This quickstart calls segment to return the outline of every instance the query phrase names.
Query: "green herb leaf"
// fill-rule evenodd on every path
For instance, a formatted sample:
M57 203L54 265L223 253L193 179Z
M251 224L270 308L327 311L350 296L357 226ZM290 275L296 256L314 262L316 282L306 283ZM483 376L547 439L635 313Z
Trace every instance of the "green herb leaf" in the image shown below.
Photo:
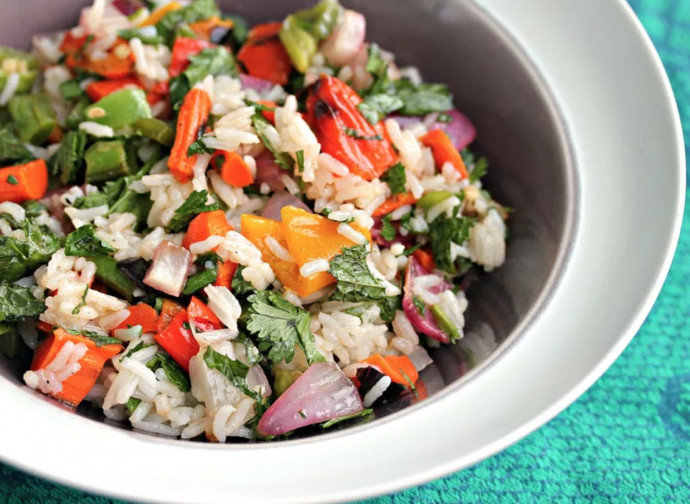
M278 151L271 143L266 134L266 130L273 125L259 112L252 115L252 123L256 132L266 147L273 155L277 164L282 167L282 168L291 172L293 169L294 161L288 153Z
M398 163L390 168L381 178L382 181L386 182L389 186L393 195L407 192L405 188L406 180L406 174L405 169L402 163Z
M158 369L161 368L170 382L183 392L189 392L191 389L191 383L188 375L167 353L161 350L145 365L154 372Z
M116 250L106 241L96 235L94 226L90 225L84 225L68 235L65 244L65 255L70 256L92 257L111 254Z
M188 278L184 287L183 292L184 295L190 295L215 282L218 275L217 266L215 265L211 268L203 270Z
M380 48L377 43L372 43L368 49L368 59L366 65L366 71L370 73L375 76L380 76L385 74L387 70L388 64L382 57Z
M240 265L236 270L232 280L232 292L236 295L244 295L249 294L254 292L255 290L251 283L244 280L242 274L244 267Z
M37 225L30 219L24 219L19 228L24 231L27 240L20 240L16 238L0 235L0 278L6 281L13 282L32 272L41 265L47 263L55 252L60 248L60 240L46 227Z
M368 408L356 413L355 413L332 419L321 424L321 427L325 429L346 421L351 420L357 418L363 418L362 423L372 420L374 417L374 410Z
M402 310L402 296L394 296L390 297L386 297L376 302L380 309L380 316L383 321L389 323L395 318L395 312L398 310Z
M342 249L341 254L335 256L330 262L329 273L338 280L332 299L342 301L376 301L386 298L385 289L369 270L365 260L368 254L365 244Z
M451 254L451 243L462 245L469 237L470 230L477 220L468 217L456 216L449 218L445 216L440 216L429 224L429 234L431 246L435 262L438 268L449 273L455 273L455 266Z
M118 31L118 36L128 41L134 38L140 39L143 44L152 45L156 45L164 43L164 38L156 34L157 35L144 35L141 29L122 29Z
M123 343L121 341L115 338L112 338L102 334L91 331L83 330L75 330L65 329L67 333L74 335L80 335L90 339L99 347L110 345L120 345Z
M141 399L130 397L125 404L126 407L131 415L134 412L141 402Z
M201 154L212 154L216 150L208 148L202 139L198 139L190 145L187 151L187 156L190 157L194 155Z
M423 317L425 315L426 309L426 305L418 296L413 294L412 300L414 305Z
M408 257L421 247L421 244L416 244L413 246L408 248L407 247L403 253L404 258L405 257Z
M416 85L408 80L403 79L395 82L397 96L402 100L404 104L400 111L401 115L412 116L424 115L433 112L441 112L449 110L453 108L452 96L445 84L427 84L425 83Z
M345 127L344 131L347 135L357 140L374 141L380 141L384 138L380 135L376 135L366 136L359 133L356 129Z
M9 175L7 178L7 183L11 185L18 185L19 183L18 179L13 175Z
M296 152L296 159L298 167L298 171L299 173L303 173L305 168L304 165L304 150L300 150Z
M390 242L390 241L394 240L397 235L396 227L391 223L390 214L385 216L382 220L381 236L385 240Z
M172 219L168 225L168 230L172 232L179 232L185 229L193 218L200 213L217 210L219 207L218 203L207 204L208 196L208 192L205 190L201 191L194 191L180 207L176 209Z
M86 301L86 297L89 291L89 287L90 286L86 285L82 296L81 301L72 311L72 315L78 315L82 307L87 305Z
M35 157L13 133L6 127L1 129L0 130L0 164L3 166L8 166L12 164L21 164L35 159Z
M35 317L44 312L46 308L43 300L36 299L28 288L8 283L3 280L0 284L0 322L12 322L19 321L28 317Z
M235 61L230 51L224 46L205 49L195 55L189 57L190 63L183 73L171 79L169 88L171 103L175 109L179 108L185 96L196 84L200 82L208 75L214 76L223 75L229 75L234 76L238 73Z
M249 387L246 381L246 377L250 367L238 360L234 360L216 351L211 346L207 347L203 356L204 363L211 369L217 370L225 376L232 385L240 389L247 395L259 401L261 398L259 394Z
M66 133L62 140L58 151L57 151L55 160L60 179L63 185L77 182L81 178L85 164L84 163L84 156L87 139L86 133L80 130L75 131L70 131Z
M167 45L172 46L178 26L184 23L188 24L207 19L213 16L220 16L221 14L214 0L197 0L189 5L180 9L169 12L156 24L156 28L158 35L162 37Z
M254 334L259 342L259 349L263 352L268 351L268 358L272 361L277 363L283 361L288 363L293 359L295 345L299 345L305 353L309 364L316 362L324 361L323 357L316 349L313 335L309 330L311 317L307 311L290 303L275 291L261 291L248 297L249 304L247 329Z
M488 171L488 161L486 157L482 156L476 159L476 161L472 155L472 161L470 162L465 161L466 166L470 171L469 178L469 182L473 183L478 181L485 176ZM467 158L463 157L463 161Z
M398 110L404 106L403 100L395 95L384 93L372 94L365 97L363 102L358 105L359 110L369 123L376 124L382 120L387 115Z

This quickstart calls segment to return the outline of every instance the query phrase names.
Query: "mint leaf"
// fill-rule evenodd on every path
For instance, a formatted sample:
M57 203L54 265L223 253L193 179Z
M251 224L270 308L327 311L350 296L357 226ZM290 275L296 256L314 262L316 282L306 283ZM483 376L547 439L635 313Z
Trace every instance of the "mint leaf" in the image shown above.
M15 281L34 271L37 267L48 262L52 256L60 247L60 240L46 227L37 225L30 219L25 219L19 227L26 234L26 240L20 240L16 238L0 235L0 279L10 282Z
M283 361L289 363L293 359L295 345L299 345L305 353L309 364L316 362L324 361L323 357L316 349L313 335L310 331L310 325L311 317L307 311L292 304L275 291L263 291L251 295L248 299L249 303L247 329L256 336L260 352L268 352L268 358L272 361L277 363Z
M117 345L121 345L122 343L120 340L103 335L92 331L80 330L73 330L65 329L67 333L75 335L80 335L90 339L95 343L97 347L116 344Z
M114 248L106 241L101 238L95 233L95 229L93 225L84 225L68 235L65 244L65 255L70 256L93 257L114 253Z
M173 217L167 227L170 232L179 232L185 229L193 218L200 213L217 210L219 207L218 203L207 204L208 196L208 192L204 190L202 191L194 191L180 207L176 209Z
M0 130L0 162L2 166L7 166L13 164L21 164L35 159L35 157L13 133L6 127L1 129Z
M225 376L232 385L238 388L247 395L260 402L261 398L257 392L250 388L246 381L246 377L250 367L238 360L234 360L216 351L211 346L207 347L203 357L205 364L211 369L217 370Z
M18 321L28 317L35 317L44 312L46 308L43 300L36 299L28 288L8 283L4 281L0 283L0 322L6 321L11 322Z
M293 169L294 161L288 153L278 151L271 143L266 134L266 130L273 125L265 118L261 112L256 112L252 118L252 124L257 134L266 147L273 155L277 164L282 167L282 168L291 172Z
M191 389L191 383L189 377L176 361L174 361L170 355L161 350L145 365L154 372L158 369L161 368L170 382L183 392L189 392Z

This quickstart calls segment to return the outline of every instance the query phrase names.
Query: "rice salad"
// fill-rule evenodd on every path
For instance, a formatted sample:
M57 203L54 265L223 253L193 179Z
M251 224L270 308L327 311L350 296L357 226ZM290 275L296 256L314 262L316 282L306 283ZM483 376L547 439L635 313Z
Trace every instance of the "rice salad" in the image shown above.
M31 53L0 46L0 351L25 363L24 384L64 404L100 408L107 419L129 422L134 429L160 435L216 441L282 439L298 429L322 429L370 420L378 406L403 396L417 402L428 394L419 373L433 361L426 349L459 342L464 337L467 271L492 271L505 261L508 210L481 187L488 162L467 148L477 135L471 122L455 108L446 85L424 83L416 68L400 68L391 53L365 40L366 18L332 0L326 0L276 21L250 27L239 16L220 12L214 0L180 1L94 0L71 31L35 36ZM476 342L465 350L488 351Z

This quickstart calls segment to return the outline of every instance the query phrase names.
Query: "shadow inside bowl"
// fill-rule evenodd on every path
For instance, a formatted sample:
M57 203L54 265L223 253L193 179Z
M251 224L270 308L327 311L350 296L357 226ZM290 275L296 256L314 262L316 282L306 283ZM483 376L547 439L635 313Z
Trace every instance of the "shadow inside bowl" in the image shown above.
M478 138L473 147L488 157L490 164L485 186L497 200L515 209L508 222L509 232L506 264L490 274L476 272L467 293L470 305L466 319L466 335L459 345L432 350L434 363L420 374L428 396L454 389L490 363L496 363L544 307L565 265L577 218L574 164L565 127L545 84L518 45L484 12L471 2L440 0L343 0L344 5L367 15L367 39L396 54L398 65L416 65L426 81L447 83L454 95L456 107L471 119L478 131ZM67 0L33 0L37 7L30 12L13 3L0 31L0 44L28 47L31 34L48 32L74 25L82 6L91 2ZM282 18L287 14L312 3L298 0L284 0L278 3L271 0L233 1L220 0L221 9L246 17L251 23ZM379 407L375 416L380 417L403 410L408 412L424 405L416 393ZM0 374L20 386L22 373L27 367L26 359L9 362L3 356L0 360ZM77 412L82 415L103 422L105 418L98 409L83 405ZM107 422L122 428L130 428L122 423Z

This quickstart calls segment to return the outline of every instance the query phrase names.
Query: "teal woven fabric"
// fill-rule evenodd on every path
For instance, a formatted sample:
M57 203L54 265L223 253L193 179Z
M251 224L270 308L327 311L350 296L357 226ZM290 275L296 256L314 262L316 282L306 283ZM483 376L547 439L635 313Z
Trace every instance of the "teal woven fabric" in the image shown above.
M571 407L539 430L505 451L469 469L397 494L368 500L359 504L522 503L690 502L690 340L686 322L690 309L690 201L686 201L685 224L676 256L661 294L647 320L632 343L604 376ZM678 100L686 138L690 145L690 0L629 0L653 39L669 74ZM85 504L112 504L120 501L93 496L44 481L0 464L0 504L79 502Z

